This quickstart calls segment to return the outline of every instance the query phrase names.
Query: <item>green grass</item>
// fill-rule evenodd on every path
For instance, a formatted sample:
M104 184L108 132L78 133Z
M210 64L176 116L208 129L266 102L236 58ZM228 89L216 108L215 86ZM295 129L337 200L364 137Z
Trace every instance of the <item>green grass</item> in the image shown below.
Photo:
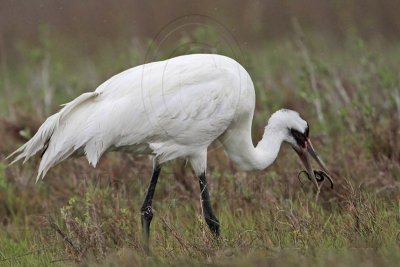
M300 167L294 154L285 145L273 166L262 172L244 173L233 168L221 149L211 149L208 159L208 171L213 205L221 224L221 240L214 240L201 216L198 183L185 162L177 161L163 167L154 202L155 214L151 228L151 257L142 251L140 225L140 208L151 171L151 161L146 157L133 157L126 154L106 154L97 169L90 168L84 159L71 159L51 170L45 181L35 185L34 180L39 159L9 167L0 162L0 266L244 266L396 266L400 260L400 111L399 80L400 44L383 42L376 44L352 37L340 45L325 40L319 36L300 39L294 34L292 39L268 43L242 53L239 60L250 72L257 90L257 104L254 122L254 141L260 137L268 117L275 110L282 107L296 109L309 121L314 144L331 171L336 183L333 192L325 186L317 201L309 183L302 186L296 177ZM123 44L117 44L119 57L113 49L105 47L90 55L68 49L48 35L43 27L40 44L19 43L17 62L6 64L0 80L1 93L0 124L0 155L2 159L34 133L45 117L58 109L58 105L69 101L84 91L91 91L102 81L118 71L141 63L143 51ZM203 37L213 44L218 35L200 30L182 38L180 45L187 40L199 42ZM324 114L323 119L317 116L318 102ZM221 47L217 47L219 53L230 54ZM313 77L318 87L311 87ZM45 94L52 100L45 104ZM172 48L161 56L170 55Z
M155 218L152 225L151 247L154 256L146 257L140 246L139 212L137 208L131 206L141 200L139 196L132 198L132 203L124 202L118 203L119 209L115 207L116 203L110 196L120 191L107 187L96 190L91 183L82 197L73 196L61 210L53 215L66 225L62 228L77 249L76 251L44 223L37 233L28 224L23 232L18 229L2 229L0 242L3 264L13 266L49 266L61 260L58 264L71 264L76 260L109 266L120 266L116 262L127 265L133 261L138 261L137 265L200 265L207 263L226 266L263 263L270 265L319 266L324 265L339 266L335 264L362 266L366 264L395 266L400 258L399 249L399 224L398 219L400 207L398 203L389 203L383 199L370 195L360 195L361 199L351 203L357 211L347 213L336 207L326 210L319 204L307 199L307 195L300 193L295 200L288 199L274 205L263 205L260 200L253 200L258 208L252 207L247 209L230 205L229 200L223 201L216 210L222 226L222 240L215 242L202 220L199 209L194 202L177 202L173 198L155 202ZM86 255L78 255L84 251Z

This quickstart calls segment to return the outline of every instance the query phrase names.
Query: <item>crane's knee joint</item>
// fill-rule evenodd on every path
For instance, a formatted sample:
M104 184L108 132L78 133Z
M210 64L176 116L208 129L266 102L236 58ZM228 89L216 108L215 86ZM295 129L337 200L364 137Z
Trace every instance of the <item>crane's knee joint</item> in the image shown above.
M153 216L152 207L150 206L146 206L148 207L142 207L141 210L141 215L143 221L143 219L149 222L152 220Z

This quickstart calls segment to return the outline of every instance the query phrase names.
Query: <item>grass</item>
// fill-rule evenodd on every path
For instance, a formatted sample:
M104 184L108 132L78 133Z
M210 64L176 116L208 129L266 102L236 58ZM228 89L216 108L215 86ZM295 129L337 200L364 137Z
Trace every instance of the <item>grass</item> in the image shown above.
M208 171L213 205L221 224L222 239L218 241L213 239L201 216L198 182L182 160L170 163L163 169L155 196L151 240L152 256L146 256L141 247L140 208L151 171L151 162L148 158L112 153L105 155L98 168L93 170L83 158L69 160L51 170L45 181L34 184L39 159L32 160L24 165L7 166L5 162L0 164L0 266L244 266L396 266L400 260L400 118L399 76L400 48L399 43L367 42L357 38L350 38L341 45L331 43L318 36L305 36L299 28L292 39L258 46L241 54L239 60L249 71L256 85L257 105L253 128L255 141L260 137L268 117L274 110L283 107L296 109L309 121L314 144L331 171L336 182L333 192L326 186L316 202L310 183L301 184L296 177L301 167L294 153L284 146L276 162L265 171L245 173L234 168L220 148L210 149ZM81 93L92 90L103 80L121 70L141 63L142 46L118 44L120 56L106 46L103 51L85 56L78 51L69 50L54 40L43 27L40 44L19 43L15 63L4 62L0 86L7 90L1 91L0 126L0 155L2 159L31 136L46 116L57 110L59 104L67 102ZM185 46L202 38L213 44L218 35L203 30L182 37L183 50L173 52L183 54ZM217 51L229 55L229 51L217 46ZM316 116L319 109L324 113L323 117Z

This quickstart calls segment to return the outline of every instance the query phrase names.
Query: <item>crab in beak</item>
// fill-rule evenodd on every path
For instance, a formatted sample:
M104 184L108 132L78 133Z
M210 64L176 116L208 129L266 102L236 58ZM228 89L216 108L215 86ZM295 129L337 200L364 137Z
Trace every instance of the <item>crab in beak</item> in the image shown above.
M295 151L299 156L306 170L299 173L299 176L302 172L306 172L308 178L315 184L317 191L320 188L318 183L322 182L326 177L330 183L330 187L332 190L334 185L333 181L331 177L328 173L327 169L323 161L318 155L315 150L309 138L307 137L302 140L301 144L300 146L299 141L297 145L292 144L292 146ZM311 166L310 156L316 161L322 170L313 170Z

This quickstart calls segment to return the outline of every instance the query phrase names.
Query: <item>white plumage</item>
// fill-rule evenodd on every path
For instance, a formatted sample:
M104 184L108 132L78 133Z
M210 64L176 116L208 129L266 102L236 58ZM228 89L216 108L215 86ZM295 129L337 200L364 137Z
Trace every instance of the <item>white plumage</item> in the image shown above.
M270 119L262 140L254 147L251 138L251 127L255 104L255 95L253 83L247 71L233 59L221 55L203 54L196 54L173 58L168 60L146 64L129 69L114 76L102 84L93 92L83 94L67 104L57 113L48 118L32 138L10 156L16 156L14 163L22 158L26 160L42 150L43 155L40 165L37 178L43 177L51 167L73 154L84 153L91 164L95 167L102 154L109 150L127 150L133 153L154 154L159 163L181 157L189 159L197 175L206 170L207 147L215 140L222 142L229 157L243 170L263 169L270 165L276 158L282 142L286 141L300 149L302 146L291 133L291 129L304 134L308 128L307 122L300 118L297 112L286 110L277 111Z
M91 165L96 166L102 154L109 150L126 150L134 153L153 154L155 158L151 180L141 210L141 219L145 250L149 251L150 224L153 217L152 202L162 163L180 157L188 158L199 180L204 218L212 233L219 237L220 231L220 224L212 209L206 180L207 148L215 140L220 141L231 160L244 170L263 169L270 165L277 157L281 144L285 141L291 144L305 166L309 176L319 191L318 181L322 182L326 177L333 184L332 180L326 172L325 166L315 152L310 140L308 123L301 118L297 112L285 109L275 112L269 120L262 139L255 148L251 139L251 127L255 104L254 86L249 75L241 65L232 59L219 55L199 54L178 57L159 62L150 63L127 70L111 78L98 87L95 92L83 94L64 106L59 112L49 117L30 140L10 156L17 156L12 163L24 158L26 160L41 151L42 157L37 178L43 177L51 167L73 154L85 154ZM310 164L309 154L317 161L324 171L313 170Z

